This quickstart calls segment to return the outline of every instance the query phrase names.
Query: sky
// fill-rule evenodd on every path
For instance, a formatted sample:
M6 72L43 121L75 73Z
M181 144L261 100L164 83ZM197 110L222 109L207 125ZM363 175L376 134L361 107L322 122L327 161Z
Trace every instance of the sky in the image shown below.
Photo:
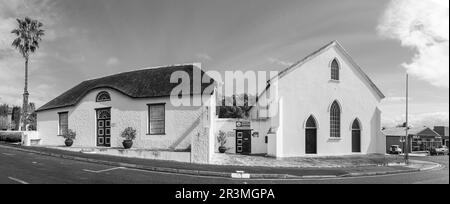
M10 32L15 26L15 18L29 16L45 23L46 34L37 53L32 56L30 62L30 100L40 106L82 81L121 72L162 65L201 62L206 70L251 70L280 71L333 40L338 40L384 93L387 97L380 106L383 112L383 125L390 126L402 123L405 117L405 73L411 74L410 86L411 120L414 125L449 125L449 4L444 0L283 0L81 0L0 0L0 103L20 105L23 89L24 62L18 53L10 46L14 36Z

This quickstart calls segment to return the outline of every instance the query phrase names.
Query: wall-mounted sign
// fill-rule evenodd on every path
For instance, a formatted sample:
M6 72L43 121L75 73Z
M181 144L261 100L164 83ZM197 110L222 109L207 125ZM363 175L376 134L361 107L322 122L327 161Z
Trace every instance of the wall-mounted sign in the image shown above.
M251 122L249 121L237 121L236 124L237 129L250 129L251 127Z

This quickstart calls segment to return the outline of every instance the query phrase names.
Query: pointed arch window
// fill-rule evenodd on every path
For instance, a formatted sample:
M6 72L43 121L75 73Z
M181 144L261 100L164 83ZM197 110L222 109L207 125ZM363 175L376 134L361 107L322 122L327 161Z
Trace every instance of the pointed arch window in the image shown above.
M315 120L313 116L310 116L307 121L306 124L306 129L317 129L317 125Z
M338 61L335 59L334 59L331 64L331 78L332 80L336 80L336 81L340 80L340 69Z
M341 136L341 108L338 102L336 101L334 101L330 109L330 137L333 138L340 138Z
M97 102L102 102L111 101L111 98L109 93L105 91L100 92L97 96L96 101Z
M358 119L355 119L352 125L352 130L361 130L361 127L359 122Z

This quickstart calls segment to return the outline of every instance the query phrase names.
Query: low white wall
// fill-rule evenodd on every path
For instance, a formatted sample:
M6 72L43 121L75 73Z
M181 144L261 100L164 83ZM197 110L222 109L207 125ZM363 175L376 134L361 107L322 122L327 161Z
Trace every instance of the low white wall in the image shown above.
M22 138L22 145L27 146L31 146L40 145L41 140L37 131L24 131L26 132L21 132L23 133Z

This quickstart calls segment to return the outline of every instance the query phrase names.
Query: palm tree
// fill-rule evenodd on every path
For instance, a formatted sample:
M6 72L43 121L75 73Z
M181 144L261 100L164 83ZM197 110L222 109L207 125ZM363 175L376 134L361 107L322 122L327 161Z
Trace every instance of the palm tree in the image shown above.
M12 46L19 51L22 56L24 57L25 61L25 84L23 98L22 116L21 119L22 126L22 130L26 131L28 112L28 99L29 95L28 90L28 65L30 54L34 53L39 47L39 43L42 39L42 36L44 36L43 23L32 19L28 17L23 18L25 19L17 19L17 28L12 31L13 34L15 34L17 38L13 41Z

